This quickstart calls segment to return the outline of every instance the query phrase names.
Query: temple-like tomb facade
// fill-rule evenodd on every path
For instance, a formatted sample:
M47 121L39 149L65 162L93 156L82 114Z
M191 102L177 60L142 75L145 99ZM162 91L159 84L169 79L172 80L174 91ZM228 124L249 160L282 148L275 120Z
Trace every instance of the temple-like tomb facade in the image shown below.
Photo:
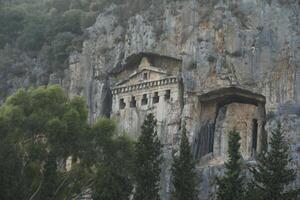
M199 96L199 105L200 117L198 120L198 126L194 129L193 146L194 157L203 161L208 160L223 162L227 158L228 144L229 133L234 130L240 133L241 139L240 143L241 145L240 151L244 159L252 159L266 147L267 136L264 130L265 118L265 97L240 88L232 87L215 90Z
M166 119L166 116L172 116L172 113L179 111L179 82L177 77L158 67L152 66L147 57L143 57L138 66L134 71L121 79L111 87L112 97L112 117L118 120L118 129L135 138L139 133L141 125L147 113L153 113L157 120L158 132L162 140L167 139L167 135L162 135L163 131L167 134L169 132L177 133L179 123L177 115L174 119L171 117ZM161 129L175 129L173 130L163 130Z

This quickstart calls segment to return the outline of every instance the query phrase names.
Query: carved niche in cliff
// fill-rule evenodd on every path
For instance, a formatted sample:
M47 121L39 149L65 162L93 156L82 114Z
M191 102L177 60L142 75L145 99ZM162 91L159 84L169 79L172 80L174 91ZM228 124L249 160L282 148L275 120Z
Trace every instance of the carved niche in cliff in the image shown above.
M249 91L233 87L228 88L224 88L201 95L199 97L201 107L200 120L200 125L194 136L193 143L193 151L196 159L213 158L219 160L225 160L227 156L228 144L228 135L230 131L235 130L240 133L241 139L241 153L245 160L253 157L264 148L266 141L266 137L264 129L265 119L265 97L261 95L253 93Z
M112 77L115 83L111 86L112 96L112 117L117 119L118 127L122 131L135 138L138 136L140 127L142 125L144 118L149 112L153 113L157 120L158 130L158 135L162 132L171 132L172 126L175 130L180 123L172 123L173 118L170 116L174 116L179 109L179 82L177 77L179 70L177 60L173 60L168 58L167 62L159 62L160 57L147 54L141 54L143 55L135 58L136 60L127 61L132 64L115 71ZM160 136L166 140L171 139L167 136ZM135 66L131 66L138 60L140 62ZM162 64L159 66L154 66L154 64ZM173 117L176 119L179 117Z

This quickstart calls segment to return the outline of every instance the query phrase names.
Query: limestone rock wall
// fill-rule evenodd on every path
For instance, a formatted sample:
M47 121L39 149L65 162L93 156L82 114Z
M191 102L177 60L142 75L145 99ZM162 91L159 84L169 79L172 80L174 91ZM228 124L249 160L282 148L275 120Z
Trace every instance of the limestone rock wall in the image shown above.
M166 0L139 0L134 3L126 3L119 5L112 5L99 15L97 21L94 26L88 29L89 37L85 42L82 53L77 55L78 61L65 72L66 77L63 81L63 85L70 94L80 94L86 96L89 104L91 122L101 115L107 115L110 102L108 71L120 64L126 64L126 57L143 52L148 52L180 59L184 62L180 74L183 81L184 92L181 97L184 103L181 117L187 120L188 129L192 140L194 132L199 123L201 109L198 100L198 95L223 87L236 86L265 96L267 118L266 127L269 131L276 120L280 120L283 124L288 133L288 139L291 145L292 154L296 159L294 164L299 167L300 137L300 5L298 0L283 1L279 0L241 0L237 1L217 0L184 0L180 1ZM216 164L201 168L202 174L202 181L201 196L206 200L214 188L209 187L213 176L219 173L222 168ZM163 199L168 199L168 190L163 195Z
M150 52L182 59L184 63L182 73L186 92L195 93L201 93L216 88L231 85L237 85L262 94L268 98L267 109L277 111L279 105L286 104L299 104L299 64L299 1L284 1L273 0L254 1L250 0L234 1L228 1L216 0L212 1L200 0L172 1L162 1L154 0L150 3L142 0L135 7L131 4L113 5L100 15L95 25L89 29L89 39L85 41L82 54L78 55L79 59L77 64L73 65L66 71L65 86L70 92L85 95L89 100L92 118L102 114L96 106L101 106L101 100L104 96L100 94L106 89L102 85L106 85L107 72L119 63L124 63L126 58L131 55L142 52Z

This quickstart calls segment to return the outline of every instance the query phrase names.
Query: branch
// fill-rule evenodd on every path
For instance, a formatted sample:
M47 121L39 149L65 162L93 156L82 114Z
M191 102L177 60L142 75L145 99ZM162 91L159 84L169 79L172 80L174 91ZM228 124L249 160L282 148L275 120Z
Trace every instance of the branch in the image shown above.
M29 200L33 200L38 193L41 187L42 183L40 183L38 188L37 189L30 198Z
M59 191L68 179L70 176L70 175L69 173L66 177L58 187L55 192L54 195L56 196Z

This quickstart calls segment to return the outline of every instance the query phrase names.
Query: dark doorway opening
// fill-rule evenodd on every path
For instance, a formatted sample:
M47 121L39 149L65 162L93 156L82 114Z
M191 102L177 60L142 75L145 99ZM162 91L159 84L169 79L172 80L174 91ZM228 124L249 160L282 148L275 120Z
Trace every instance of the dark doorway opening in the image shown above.
M164 98L165 97L164 99L167 100L171 99L170 98L171 91L170 90L166 90L165 94Z
M206 155L213 152L214 134L214 127L215 125L211 123L207 123L203 125L197 134L194 140L193 149L194 158L197 160Z
M158 92L156 92L154 93L153 102L154 104L159 102L159 99Z
M142 100L141 101L141 105L147 105L148 103L148 101L147 94L143 94Z
M257 119L253 119L252 124L252 156L255 156L257 151L257 142L258 136L257 138L258 130L258 124Z
M148 74L147 73L143 73L143 80L147 80L148 78Z
M120 109L124 109L126 106L126 104L123 98L121 99L120 100L120 104L119 102Z
M131 99L130 106L131 108L135 108L136 106L136 101L134 96L133 95Z

